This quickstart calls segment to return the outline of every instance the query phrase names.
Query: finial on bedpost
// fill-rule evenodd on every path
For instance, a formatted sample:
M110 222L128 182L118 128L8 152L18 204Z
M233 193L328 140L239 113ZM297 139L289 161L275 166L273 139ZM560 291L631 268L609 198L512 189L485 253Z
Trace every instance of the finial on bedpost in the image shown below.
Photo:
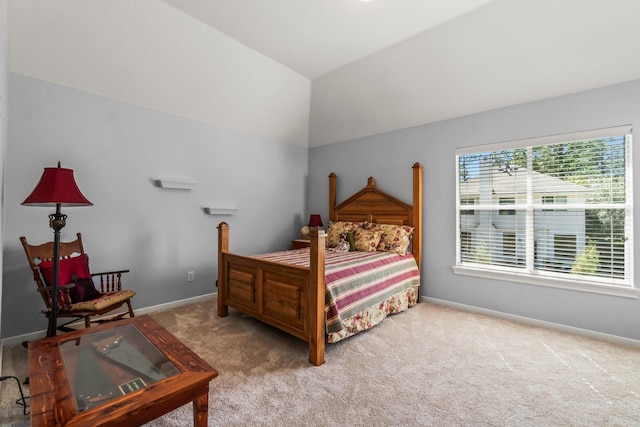
M373 177L369 177L368 180L368 182L367 186L370 187L375 187L375 179Z
M218 249L219 253L228 252L229 248L229 225L225 222L220 222L218 226Z

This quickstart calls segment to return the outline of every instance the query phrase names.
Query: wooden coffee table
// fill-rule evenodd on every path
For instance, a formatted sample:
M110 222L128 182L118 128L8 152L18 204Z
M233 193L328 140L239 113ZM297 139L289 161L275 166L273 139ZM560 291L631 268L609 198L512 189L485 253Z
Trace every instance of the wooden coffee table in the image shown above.
M209 382L219 374L214 369L149 316L140 316L30 342L28 347L29 363L31 426L139 426L192 401L194 426L207 426Z

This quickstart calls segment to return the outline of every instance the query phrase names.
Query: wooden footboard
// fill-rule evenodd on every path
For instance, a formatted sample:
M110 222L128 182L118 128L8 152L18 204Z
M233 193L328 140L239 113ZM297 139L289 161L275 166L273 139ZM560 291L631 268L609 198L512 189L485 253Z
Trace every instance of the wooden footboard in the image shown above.
M221 222L218 227L218 315L223 317L228 315L228 306L309 342L309 362L317 366L324 363L325 330L324 325L325 288L324 283L324 264L325 232L312 229L310 241L310 268L261 260L256 258L241 256L229 253L229 228L227 223Z

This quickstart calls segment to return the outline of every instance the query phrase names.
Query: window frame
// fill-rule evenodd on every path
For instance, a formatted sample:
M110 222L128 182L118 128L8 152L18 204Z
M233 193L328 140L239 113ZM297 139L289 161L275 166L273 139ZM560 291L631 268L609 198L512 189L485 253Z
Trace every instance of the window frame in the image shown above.
M456 262L452 269L456 274L544 286L631 298L639 298L640 289L635 287L634 280L633 231L633 204L632 125L619 126L586 131L475 146L456 149L455 159L456 183ZM557 273L529 268L514 268L492 264L490 268L461 259L460 245L461 241L460 236L461 228L460 212L467 207L459 205L460 191L460 172L459 157L466 154L472 154L563 143L574 141L605 138L618 135L630 135L625 141L626 156L625 171L625 233L627 240L625 246L625 279L607 278L594 278L563 273ZM541 200L536 203L530 203L526 206L512 206L515 210L527 212L528 221L533 221L533 210L549 208L552 204ZM526 245L527 253L535 250L535 241L528 239ZM558 203L554 200L553 205L566 205L566 198L564 203ZM534 258L536 254L532 252L530 256Z

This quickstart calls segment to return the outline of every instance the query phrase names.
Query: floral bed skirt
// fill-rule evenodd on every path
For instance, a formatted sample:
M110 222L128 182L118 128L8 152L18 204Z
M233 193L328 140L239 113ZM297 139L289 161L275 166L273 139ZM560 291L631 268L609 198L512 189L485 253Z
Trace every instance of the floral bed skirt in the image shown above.
M357 314L343 320L343 329L339 331L328 334L328 343L335 343L357 333L371 328L380 323L390 314L398 313L406 310L410 307L416 305L418 298L418 286L414 286L393 295L381 302L365 309Z

